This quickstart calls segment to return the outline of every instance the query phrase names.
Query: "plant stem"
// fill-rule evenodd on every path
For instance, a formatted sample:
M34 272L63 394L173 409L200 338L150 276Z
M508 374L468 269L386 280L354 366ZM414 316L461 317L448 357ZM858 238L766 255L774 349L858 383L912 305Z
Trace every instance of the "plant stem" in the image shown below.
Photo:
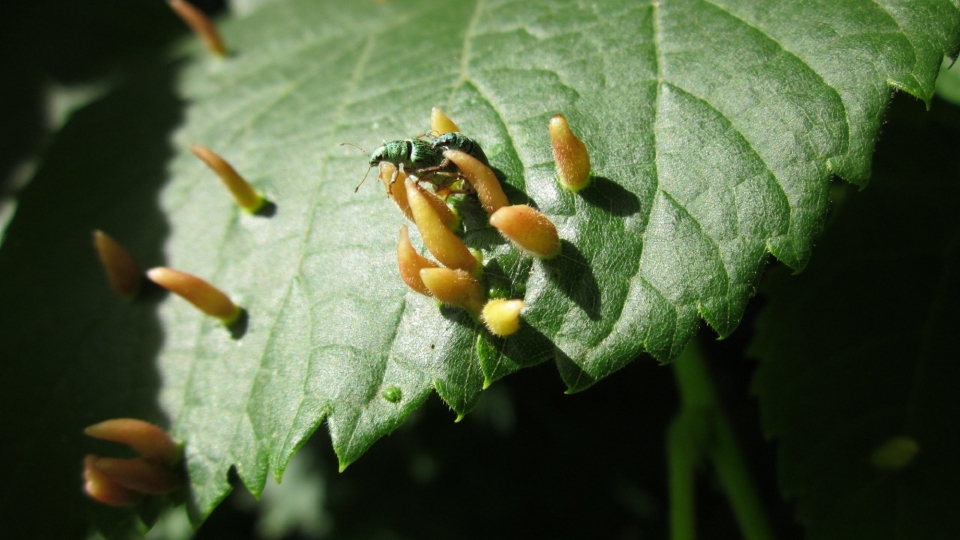
M737 444L733 429L723 410L712 386L699 344L694 339L674 363L681 399L681 410L668 432L668 449L670 457L671 520L674 540L693 540L692 491L692 474L701 452L710 458L724 487L741 530L747 540L770 540L774 538L761 503ZM685 473L690 475L689 488L681 484L682 472L674 471L682 463L689 463L689 468ZM686 433L682 436L673 432L681 430ZM682 443L687 447L677 449ZM674 494L676 488L682 492Z
M710 455L722 484L726 491L733 510L744 536L748 540L772 540L774 536L766 517L765 511L754 486L747 467L739 448L731 425L722 411L715 419L716 440Z
M673 420L668 428L666 441L669 475L670 509L670 520L671 540L694 540L696 536L695 531L695 470L700 457L696 442L692 439L686 416L681 413Z

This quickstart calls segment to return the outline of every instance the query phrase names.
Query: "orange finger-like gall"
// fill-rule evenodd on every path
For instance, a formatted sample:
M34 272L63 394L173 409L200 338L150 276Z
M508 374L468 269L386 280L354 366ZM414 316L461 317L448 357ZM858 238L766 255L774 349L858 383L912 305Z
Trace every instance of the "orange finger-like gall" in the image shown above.
M538 258L549 259L556 257L561 252L561 244L556 227L547 216L527 205L515 205L501 208L490 217L490 224L499 230L503 235L525 251Z
M405 217L411 221L414 220L407 197L405 181L408 175L403 171L399 171L396 165L386 161L382 161L379 165L379 178L387 190L388 195L393 199Z
M204 313L218 318L226 325L230 325L238 319L242 311L240 307L233 303L226 294L202 279L187 273L163 267L157 267L147 271L148 278L162 287L184 298Z
M408 178L406 182L407 196L414 219L426 247L440 263L449 268L455 268L476 274L482 271L479 262L465 245L462 240L449 229L435 208L423 194L423 190Z
M515 333L518 331L520 322L520 314L525 305L524 300L514 299L491 299L484 305L481 318L486 326L495 336L506 337Z
M174 442L167 432L155 425L142 420L130 418L120 418L107 420L87 427L83 432L91 437L125 444L133 448L140 456L157 463L172 466L179 462L181 455L180 446Z
M93 466L106 476L123 487L141 493L155 495L161 495L171 493L179 487L180 479L173 469L166 467L142 457L125 459L120 458L96 457Z
M468 311L475 319L479 320L485 298L485 294L481 283L472 275L466 271L444 268L425 268L420 271L420 276L424 284L434 297L444 303L460 307Z
M99 458L93 455L87 455L84 460L83 468L84 490L90 497L102 503L112 506L121 507L134 505L143 498L143 494L125 487L111 479L96 467L96 463Z
M95 230L93 234L94 244L103 267L107 275L108 281L115 292L124 299L131 300L138 294L141 285L142 277L139 267L130 254L114 239L100 230Z
M419 293L427 296L431 296L431 294L424 284L420 276L420 270L427 268L437 268L439 265L428 259L420 255L412 245L409 239L408 230L407 226L402 226L400 230L400 236L397 248L399 271L402 279L410 288Z
M479 200L488 214L492 214L502 207L509 205L509 202L498 179L490 168L477 159L465 152L457 150L446 150L443 154L445 158L454 163L476 192Z
M226 55L226 48L215 25L203 12L191 4L183 0L168 0L168 3L171 8L194 32L204 43L207 49L218 56L222 57Z
M565 117L561 114L557 114L549 121L549 132L556 164L556 169L559 181L563 187L573 192L577 192L588 186L591 180L591 167L589 155L585 145L571 130Z
M210 149L199 145L190 145L190 150L211 169L215 172L230 192L238 206L249 213L255 213L263 207L267 200L258 192L236 171L232 165Z

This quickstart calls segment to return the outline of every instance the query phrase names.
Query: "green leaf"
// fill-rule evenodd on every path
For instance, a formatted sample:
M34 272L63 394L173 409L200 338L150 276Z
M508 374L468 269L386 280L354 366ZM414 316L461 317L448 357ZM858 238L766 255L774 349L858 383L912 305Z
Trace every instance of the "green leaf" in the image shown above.
M955 512L960 471L956 456L960 441L960 371L954 333L960 320L955 307L960 301L960 190L955 150L960 142L960 129L934 124L927 126L893 122L878 149L876 172L869 191L841 200L811 266L798 278L774 271L763 290L770 300L759 316L752 352L761 359L755 381L765 432L777 440L781 490L787 498L796 500L798 518L806 527L810 538L952 538L960 535L960 521ZM902 470L883 470L871 464L881 446L897 437L911 438L920 450ZM886 446L887 459L910 456L902 442Z
M954 69L955 61L945 57L936 84L936 94L940 97L955 104L960 104L960 68Z
M909 9L872 2L678 2L643 4L613 0L592 8L573 2L390 2L378 5L291 0L251 3L221 26L233 55L220 61L186 46L182 63L165 64L75 115L46 156L9 229L0 256L0 302L18 318L0 329L14 357L37 359L34 365L3 366L4 412L29 402L40 425L16 424L49 454L42 459L63 461L56 484L66 499L79 497L75 482L80 455L91 448L77 436L82 426L112 416L139 416L169 424L185 443L192 515L199 521L227 494L230 466L255 495L263 489L268 469L280 476L290 457L325 417L343 467L400 424L435 389L459 417L470 411L484 386L512 372L555 357L570 391L583 390L646 351L666 363L683 349L702 317L723 337L734 331L770 252L797 270L805 265L825 207L831 173L863 185L869 175L869 159L891 85L928 100L942 56L958 47L960 11L955 2L926 0ZM532 201L558 225L565 251L555 262L529 261L487 227L477 209L464 208L468 243L485 251L488 283L526 300L523 333L498 341L456 309L442 308L406 289L396 275L395 242L403 219L379 188L369 185L353 194L367 159L336 144L345 140L367 148L427 131L427 112L439 104L467 134L481 142L514 202ZM247 331L237 338L178 298L148 298L128 306L111 297L87 241L93 226L115 235L146 266L163 264L201 276L224 290L249 312ZM577 196L555 184L546 121L561 111L589 147L597 183ZM278 206L272 217L245 215L234 206L210 172L186 151L187 143L200 143L220 153ZM166 134L184 109L169 163ZM25 443L12 452L17 460L33 451Z

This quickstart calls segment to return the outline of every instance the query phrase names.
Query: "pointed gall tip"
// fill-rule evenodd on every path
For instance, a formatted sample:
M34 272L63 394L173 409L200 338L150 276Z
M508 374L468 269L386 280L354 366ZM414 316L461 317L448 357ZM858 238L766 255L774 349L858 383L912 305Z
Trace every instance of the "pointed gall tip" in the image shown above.
M94 438L127 444L143 457L154 462L172 466L178 463L182 454L180 446L175 443L166 431L151 423L136 419L128 418L121 418L107 420L84 428L84 434Z
M460 238L451 231L440 214L425 194L424 190L408 178L405 183L408 201L416 224L426 247L437 260L446 267L459 269L474 273L482 272L482 267Z
M484 381L482 385L482 390L485 390L489 388L493 383L490 379L484 378Z
M180 477L171 469L141 457L129 459L99 457L93 462L93 466L108 478L127 489L140 493L154 495L161 495L168 494L176 490L180 484Z
M458 413L458 414L454 421L455 423L459 423L465 418L465 414L462 414Z
M164 267L156 267L147 271L147 277L152 281L171 292L185 299L206 314L219 318L225 325L229 325L236 321L242 312L241 308L232 302L227 295L212 285L200 278L187 273Z
M489 167L477 159L465 152L458 150L445 150L443 155L457 166L461 173L474 189L482 205L489 215L503 207L510 204L498 179Z
M210 19L200 10L185 0L167 0L168 4L171 8L191 29L202 41L209 51L221 58L226 56L227 51L222 39L216 27Z
M397 248L399 270L402 280L414 291L427 296L431 296L430 292L423 283L420 277L420 270L424 268L437 268L439 265L428 259L420 255L412 245L409 239L408 227L405 225L400 228L400 236Z
M556 164L557 175L561 185L568 190L575 193L588 186L591 180L591 167L589 155L585 145L571 130L565 117L561 114L557 114L549 121L549 132Z
M111 479L99 470L95 465L99 458L94 455L88 455L84 457L83 468L84 490L92 499L110 506L121 507L133 506L143 498L142 494L124 487Z
M510 300L506 299L491 299L484 306L482 312L482 320L491 333L500 337L507 337L517 332L519 328L520 318L520 314L525 305L524 300L514 299Z
M432 131L439 136L447 133L458 132L460 131L456 124L437 107L432 107L430 117Z
M127 300L133 300L140 290L142 279L139 267L130 254L114 238L99 230L94 230L93 235L94 245L111 287L118 295Z
M553 223L547 216L527 205L514 205L502 208L490 217L490 224L499 230L503 235L529 254L542 259L550 259L556 257L561 252L561 244L557 230Z
M208 148L192 143L189 147L192 153L207 165L210 169L214 171L230 192L238 206L249 213L256 213L265 205L266 199L247 182L235 169L230 163Z
M480 282L472 275L466 271L446 268L425 268L420 271L420 277L426 287L440 302L460 307L466 310L474 319L479 320L485 299L485 292Z
M888 440L875 449L871 457L872 464L879 470L888 471L895 471L900 470L906 467L912 462L919 450L919 445L914 439L902 436L897 436Z

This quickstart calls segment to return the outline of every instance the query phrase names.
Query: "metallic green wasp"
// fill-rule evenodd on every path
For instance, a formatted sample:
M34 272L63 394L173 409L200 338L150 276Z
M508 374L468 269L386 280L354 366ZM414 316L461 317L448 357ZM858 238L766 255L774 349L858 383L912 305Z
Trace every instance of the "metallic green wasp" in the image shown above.
M455 171L451 171L451 164L442 156L442 150L435 149L430 141L417 138L386 142L370 154L369 163L370 168L377 166L382 162L389 162L397 166L397 170L391 179L391 185L395 180L400 171L417 176L419 181L432 180L432 176L439 175L446 178L459 176ZM369 169L355 191L362 185L369 173ZM340 143L343 146L351 143ZM433 183L448 183L445 181ZM357 148L366 153L362 148Z
M454 150L459 150L464 152L479 160L485 165L489 166L488 160L479 144L475 141L459 132L452 132L437 136L430 142L433 149L442 155L443 149Z

